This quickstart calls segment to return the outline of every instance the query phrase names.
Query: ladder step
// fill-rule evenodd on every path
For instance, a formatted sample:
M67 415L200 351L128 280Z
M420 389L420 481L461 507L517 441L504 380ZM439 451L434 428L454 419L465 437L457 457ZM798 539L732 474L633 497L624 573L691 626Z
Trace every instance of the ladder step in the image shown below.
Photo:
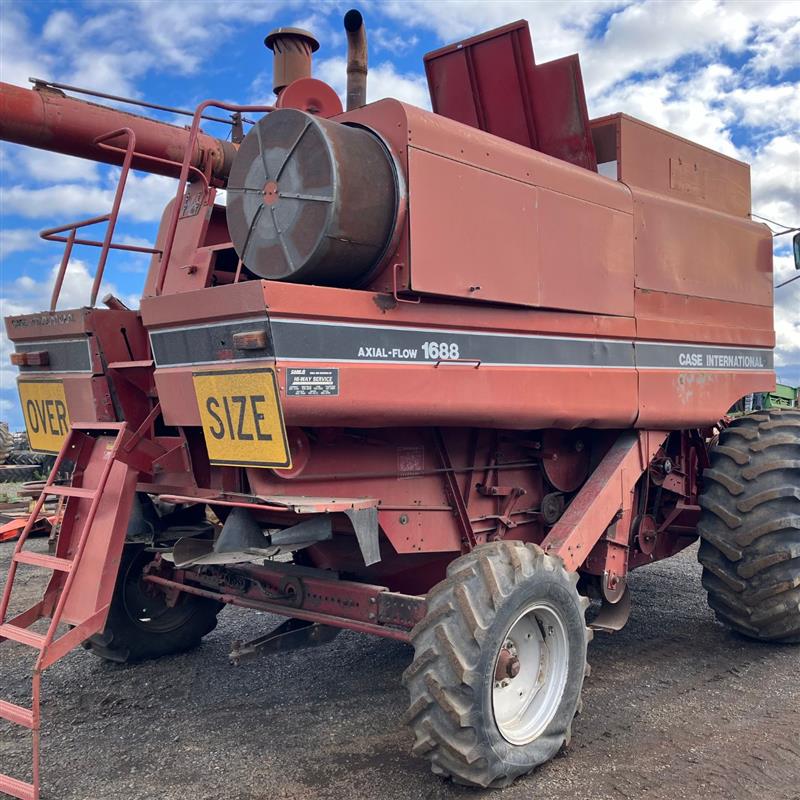
M126 427L126 423L114 422L105 422L83 423L76 423L71 425L71 430L80 432L87 431L114 431L119 432Z
M14 560L20 563L37 566L57 571L66 572L70 572L74 566L73 561L40 553L23 551L14 556Z
M35 728L34 723L33 711L9 702L0 700L0 718L4 719L15 724L31 729Z
M0 775L0 793L4 793L20 800L35 800L36 794L33 784L4 775Z
M8 623L0 626L0 636L40 650L43 648L46 636Z
M49 487L45 488L44 492L49 495L84 498L94 498L97 490L70 486L60 486L54 485Z

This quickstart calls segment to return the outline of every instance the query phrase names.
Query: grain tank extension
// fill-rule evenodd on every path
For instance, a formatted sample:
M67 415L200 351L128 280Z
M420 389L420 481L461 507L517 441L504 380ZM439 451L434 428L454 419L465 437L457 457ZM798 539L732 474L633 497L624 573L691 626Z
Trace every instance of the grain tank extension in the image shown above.
M31 446L60 454L43 496L64 497L65 513L54 556L30 553L20 538L0 609L0 636L38 649L31 708L0 702L0 717L32 729L36 749L32 780L0 777L0 789L18 798L39 798L40 672L79 643L101 658L124 663L190 649L212 630L225 603L283 615L288 620L269 635L232 647L231 660L328 642L343 628L395 639L414 646L415 658L404 674L415 754L428 759L435 773L475 787L503 787L551 758L569 739L584 680L591 631L619 631L631 610L628 574L697 542L710 604L721 622L756 640L799 641L800 411L775 407L730 421L725 414L741 397L775 387L771 236L750 218L749 166L623 114L588 118L578 56L537 64L525 21L432 52L425 57L432 112L390 98L366 103L367 37L359 11L344 18L349 48L347 110L331 87L312 77L313 34L281 27L265 39L275 59L275 104L259 107L205 100L186 130L68 96L58 84L0 85L0 138L123 166L117 196L109 215L53 228L42 235L66 246L49 311L6 318ZM176 177L176 197L164 208L138 311L109 296L96 308L106 262L121 245L113 235L129 168ZM95 245L100 252L97 274L85 308L58 310L58 294L75 248ZM53 571L43 602L12 619L7 614L17 569L34 567ZM231 113L231 142L201 132L203 117ZM67 463L75 465L69 486L54 480ZM85 231L90 223L106 224L100 239ZM66 409L57 427L47 408Z

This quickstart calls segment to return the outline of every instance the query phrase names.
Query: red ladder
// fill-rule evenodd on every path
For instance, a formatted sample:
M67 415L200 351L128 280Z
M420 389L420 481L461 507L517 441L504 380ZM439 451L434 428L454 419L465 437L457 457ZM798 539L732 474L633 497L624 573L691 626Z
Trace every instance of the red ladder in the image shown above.
M33 737L32 783L0 774L0 791L20 800L39 800L40 698L41 672L84 641L104 628L115 583L138 477L138 469L129 463L132 439L124 423L75 424L64 442L49 476L16 545L0 605L0 641L11 640L35 649L39 653L33 671L32 702L30 709L0 699L0 718L31 730ZM24 550L25 543L47 497L53 495L66 498L66 506L54 556ZM53 571L42 601L6 621L18 564L32 565ZM56 485L55 480L65 459L74 462L72 486ZM46 633L35 632L29 629L37 620L50 618ZM61 622L73 627L57 637Z

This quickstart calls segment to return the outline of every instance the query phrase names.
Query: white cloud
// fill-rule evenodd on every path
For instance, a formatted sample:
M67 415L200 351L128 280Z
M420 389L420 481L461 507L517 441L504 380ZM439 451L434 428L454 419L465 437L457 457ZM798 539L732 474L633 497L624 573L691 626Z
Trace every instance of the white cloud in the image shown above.
M740 12L737 5L704 0L678 3L648 0L644 3L629 5L613 14L603 37L585 44L580 56L585 65L584 76L590 92L600 91L635 73L653 73L671 64L678 58L689 54L702 53L707 56L723 48L740 52L747 40L751 25L746 15Z
M112 206L115 187L72 183L63 183L40 188L33 188L18 184L7 187L0 187L0 205L6 213L13 213L31 219L44 219L52 221L53 226L108 213ZM119 220L130 219L139 222L159 221L165 205L175 195L176 183L172 178L148 174L142 176L130 172L123 198Z
M20 85L26 85L29 77L44 77L50 72L55 60L50 52L37 46L26 16L16 7L5 1L0 14L0 80Z
M39 237L39 229L0 228L0 262L15 252L26 252L39 247L43 241Z
M732 89L725 95L724 100L737 114L739 124L750 127L765 128L797 133L800 129L800 83L784 83L773 85L764 85L738 86Z
M536 61L544 61L576 52L603 14L626 6L626 0L587 0L579 3L557 2L541 2L537 0L495 0L491 2L474 2L470 0L440 0L434 3L427 0L390 0L381 6L381 10L403 26L412 29L425 29L434 31L443 43L456 41L522 18L529 21L533 38Z
M417 35L399 31L396 29L389 29L385 27L378 27L369 31L368 35L369 39L369 47L373 48L377 51L385 50L392 54L403 53L417 46L419 39Z
M788 18L781 20L782 25L760 30L756 34L753 48L755 55L751 62L753 69L759 72L768 72L773 70L781 74L796 66L800 65L800 14L793 22L786 14Z
M9 164L7 170L8 175L21 179L32 179L36 181L51 183L56 179L60 181L81 181L94 182L99 179L98 163L87 160L44 150L40 150L12 144L11 148L14 158Z
M753 211L765 217L791 227L800 226L800 137L796 136L780 135L770 140L751 157L751 176L753 195Z
M777 341L777 365L792 364L800 364L800 279L793 283L776 290L775 326ZM775 261L776 283L787 280L797 274L795 271L792 257L788 255L776 257Z

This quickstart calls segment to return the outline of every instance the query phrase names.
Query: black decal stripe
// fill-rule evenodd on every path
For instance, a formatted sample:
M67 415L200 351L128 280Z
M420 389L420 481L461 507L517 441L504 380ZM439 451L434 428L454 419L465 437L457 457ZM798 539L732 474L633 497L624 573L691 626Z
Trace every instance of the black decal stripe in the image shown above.
M265 313L263 316L211 324L157 330L150 332L151 348L156 366L160 367L218 363L222 362L260 360L272 358L273 352L269 335L267 339L267 348L259 350L238 350L234 348L233 337L235 333L258 330L268 330L268 320Z
M41 341L33 341L15 344L15 351L20 353L42 351L47 351L49 362L47 366L20 366L20 372L25 374L40 373L91 372L92 368L88 336L76 339Z
M515 366L595 369L668 369L684 371L772 371L774 363L772 349L657 342L636 342L628 340L503 333L321 321L300 319L275 318L270 322L270 351L238 352L230 361L274 358L286 362L425 364L452 361L473 361L488 366ZM253 319L204 326L156 331L151 334L157 366L176 366L219 362L205 342L210 334L253 328ZM163 337L176 336L168 348Z
M637 342L635 346L637 367L644 369L661 369L707 371L753 371L772 370L774 366L773 350L769 349L687 344Z
M634 355L632 342L615 340L501 334L432 329L336 324L309 324L304 322L273 319L272 328L276 357L281 360L422 363L467 359L487 364L519 365L524 366L603 367L634 368ZM447 346L448 356L435 355L443 345ZM450 354L452 345L457 346L458 357L453 358Z

